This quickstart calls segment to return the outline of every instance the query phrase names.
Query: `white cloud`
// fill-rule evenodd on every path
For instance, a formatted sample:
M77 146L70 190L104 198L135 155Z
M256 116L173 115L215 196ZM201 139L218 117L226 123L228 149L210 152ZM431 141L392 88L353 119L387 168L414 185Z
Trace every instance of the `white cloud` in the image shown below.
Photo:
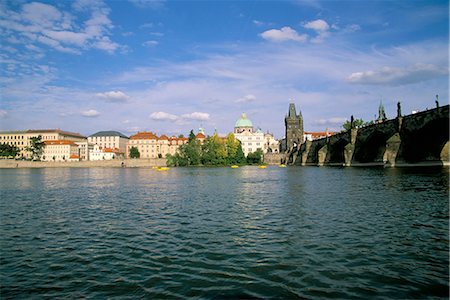
M352 73L348 78L349 83L371 85L381 85L396 86L416 83L429 80L438 77L448 75L448 69L431 64L416 64L412 66L403 68L395 67L384 67L378 70L372 71L373 70Z
M303 27L309 29L314 30L317 34L317 36L311 39L312 44L313 43L320 43L324 41L324 39L330 35L330 31L329 33L330 28L329 24L325 21L321 19L316 19L318 20L311 21L303 25Z
M158 45L159 43L159 42L154 40L150 40L145 42L141 45L148 47L153 47Z
M206 121L210 119L210 114L201 112L192 112L194 113L186 114L182 115L181 117L184 119L188 119L200 121Z
M154 120L159 121L176 121L178 125L179 124L186 124L186 120L206 121L210 119L210 115L207 113L199 112L195 112L187 114L184 114L180 116L160 111L161 112L153 112L149 117Z
M0 118L5 118L8 114L9 113L5 110L0 110Z
M245 96L236 100L237 103L247 103L252 102L256 100L256 97L254 95L250 94L249 94Z
M129 2L130 2L139 8L148 8L156 10L164 7L165 0L129 0Z
M108 91L110 92L98 93L97 92L96 96L104 99L109 102L124 102L130 99L130 97L124 93L120 91Z
M159 111L161 112L153 112L149 117L154 120L159 121L174 121L178 119L178 116L169 113L163 112Z
M347 119L348 118L340 117L330 117L332 118L323 119L319 119L311 123L318 125L327 125L331 126L342 125Z
M81 114L82 116L87 117L96 117L100 115L101 114L97 111L93 109L89 109L91 110L82 111Z
M311 21L302 26L303 27L314 30L318 32L322 32L327 31L331 28L330 27L327 22L321 19L316 20L312 21Z
M305 34L299 35L295 30L290 27L284 27L279 30L277 29L272 29L264 32L260 34L261 37L267 40L275 42L294 41L302 42L306 41L308 36Z
M7 36L16 36L16 41L21 44L27 45L38 44L43 44L56 50L62 52L74 54L80 54L84 51L93 48L103 50L109 53L112 53L119 48L118 44L110 40L110 31L113 27L112 23L108 16L110 11L102 1L88 1L80 0L72 3L72 8L77 11L82 10L88 13L76 16L67 11L63 11L52 5L34 2L23 4L20 11L16 12L12 9L7 9L0 21L0 27ZM89 16L86 18L82 19L83 16Z

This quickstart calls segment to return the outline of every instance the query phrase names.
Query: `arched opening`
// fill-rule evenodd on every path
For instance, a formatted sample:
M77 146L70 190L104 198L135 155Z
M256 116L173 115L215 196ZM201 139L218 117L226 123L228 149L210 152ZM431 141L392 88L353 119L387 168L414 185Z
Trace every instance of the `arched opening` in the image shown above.
M417 130L409 132L409 134L402 137L402 156L405 161L412 163L428 161L437 161L448 158L448 149L445 148L449 141L449 118L444 118L436 119L427 123L422 127Z
M349 141L345 139L340 139L334 143L330 143L328 153L327 162L333 164L345 164L344 151L345 146L349 143Z
M379 131L374 131L365 141L361 141L357 146L355 150L354 159L356 162L363 163L382 163L384 154L386 150L386 142L388 138L386 135Z

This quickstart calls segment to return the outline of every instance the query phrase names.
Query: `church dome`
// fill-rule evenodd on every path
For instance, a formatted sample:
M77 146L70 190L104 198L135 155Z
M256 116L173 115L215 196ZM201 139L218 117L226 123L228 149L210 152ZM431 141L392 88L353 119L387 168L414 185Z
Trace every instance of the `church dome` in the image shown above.
M236 127L253 127L252 122L248 119L247 118L245 113L243 113L240 119L236 121L235 126Z

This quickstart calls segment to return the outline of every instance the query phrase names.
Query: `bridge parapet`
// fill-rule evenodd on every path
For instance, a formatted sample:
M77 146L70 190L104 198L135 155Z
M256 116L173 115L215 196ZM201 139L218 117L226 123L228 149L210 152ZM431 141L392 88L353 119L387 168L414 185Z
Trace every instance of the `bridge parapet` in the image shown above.
M395 166L401 164L422 163L449 164L449 105L389 120L379 123L339 133L330 137L306 142L299 147L292 163L300 165L342 165L346 166L369 165Z

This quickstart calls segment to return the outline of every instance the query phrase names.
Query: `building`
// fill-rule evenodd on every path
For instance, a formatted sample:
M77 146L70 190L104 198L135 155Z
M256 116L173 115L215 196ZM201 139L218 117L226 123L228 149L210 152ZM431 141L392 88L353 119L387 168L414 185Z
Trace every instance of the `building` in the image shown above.
M327 137L329 137L335 134L335 132L323 131L325 132L304 132L304 140L307 141L311 141Z
M254 130L252 122L248 119L245 113L243 113L240 119L236 121L233 133L234 133L235 138L241 142L241 146L245 156L258 150L262 150L265 154L267 151L267 147L265 147L265 139L264 134L260 129Z
M169 137L165 135L157 136L153 133L143 131L131 136L128 142L126 150L126 157L129 157L130 150L132 147L136 147L140 154L140 158L165 158L167 154L174 155L179 147L180 146L188 142L188 138L180 137Z
M273 134L266 132L264 135L264 141L265 139L264 148L264 153L279 153L279 141L274 138Z
M288 113L285 118L285 141L286 145L283 148L288 151L293 147L296 147L304 142L304 137L303 118L301 112L301 110L297 116L294 102L289 104L289 109Z
M30 146L30 138L35 137L41 136L41 141L55 141L66 140L76 142L81 142L86 141L86 137L74 132L65 131L58 129L45 129L43 130L35 130L13 131L4 131L0 132L0 143L12 145L18 147L20 151L18 155L21 157L28 158L30 157L30 153L25 149Z
M44 141L44 145L42 157L41 159L44 161L68 161L79 160L78 149L78 145L74 142L70 140L48 140Z
M100 131L94 134L93 134L88 137L88 142L97 145L102 149L109 148L114 149L118 148L120 153L126 153L126 150L129 139L130 138L121 133L116 131Z
M103 148L98 145L94 144L93 149L89 150L89 160L93 161L104 160L110 160L115 159L121 156L123 156L123 153L117 148Z

